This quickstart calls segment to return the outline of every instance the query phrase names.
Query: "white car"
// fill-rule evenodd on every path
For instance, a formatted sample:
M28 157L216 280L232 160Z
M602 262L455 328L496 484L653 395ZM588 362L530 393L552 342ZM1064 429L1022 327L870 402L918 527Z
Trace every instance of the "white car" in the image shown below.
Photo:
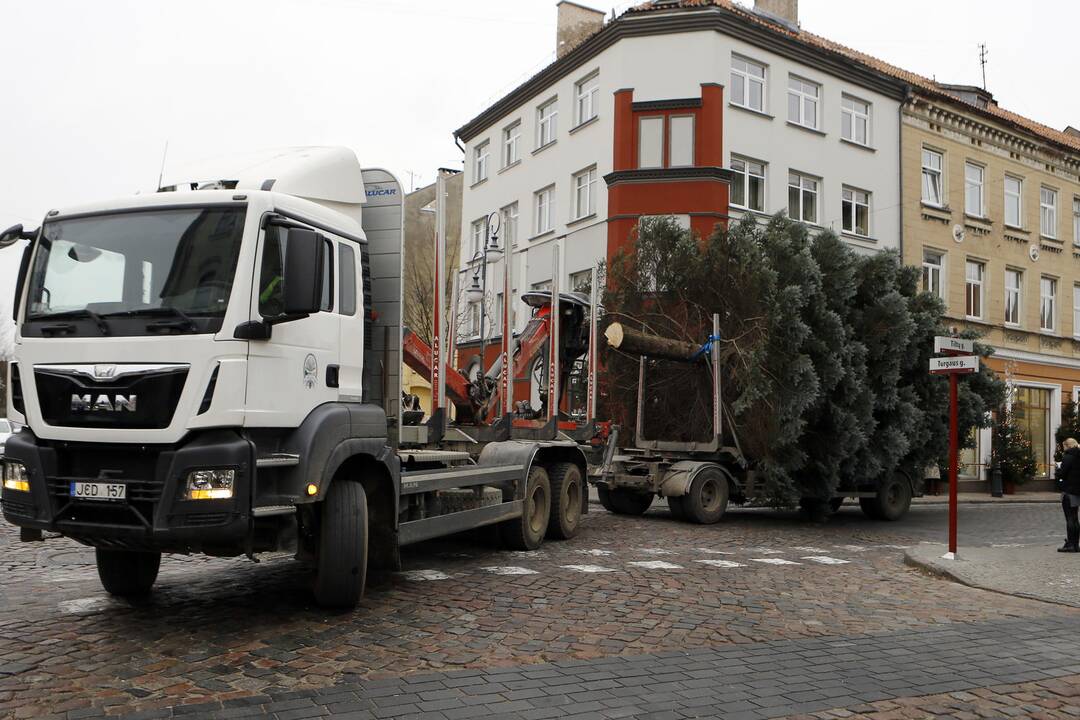
M0 417L0 456L2 456L4 452L5 442L9 436L17 430L17 427L10 421Z

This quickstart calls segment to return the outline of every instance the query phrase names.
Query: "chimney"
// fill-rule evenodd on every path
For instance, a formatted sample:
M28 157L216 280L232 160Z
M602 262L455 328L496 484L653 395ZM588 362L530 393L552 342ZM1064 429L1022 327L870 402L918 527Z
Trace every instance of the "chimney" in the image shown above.
M758 13L779 21L794 28L798 28L798 0L754 0L754 11Z
M586 38L603 27L605 16L604 12L592 9L567 0L562 0L556 4L558 11L556 56L560 59Z
M1072 137L1080 139L1080 129L1077 128L1070 125L1065 128L1064 133Z

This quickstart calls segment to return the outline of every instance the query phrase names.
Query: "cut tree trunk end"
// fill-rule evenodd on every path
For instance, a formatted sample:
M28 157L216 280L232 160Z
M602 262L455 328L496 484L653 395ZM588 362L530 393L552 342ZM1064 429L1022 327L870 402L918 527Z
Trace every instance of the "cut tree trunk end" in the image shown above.
M605 336L610 347L629 353L647 356L653 358L689 362L694 361L701 346L681 340L672 339L644 333L616 321L606 329Z

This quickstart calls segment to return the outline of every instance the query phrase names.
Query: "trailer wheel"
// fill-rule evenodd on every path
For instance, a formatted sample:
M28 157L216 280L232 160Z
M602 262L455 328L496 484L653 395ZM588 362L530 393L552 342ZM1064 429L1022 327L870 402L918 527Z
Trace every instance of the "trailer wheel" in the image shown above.
M123 597L143 596L149 593L158 575L161 557L161 552L149 552L96 548L96 562L99 578L104 589L112 595Z
M673 517L678 520L683 520L687 519L683 501L683 496L667 496L666 499L669 509Z
M642 515L647 511L653 502L654 496L650 493L635 492L622 488L609 489L598 485L598 493L602 505L611 513L626 515Z
M686 495L683 496L682 505L685 512L686 519L699 524L714 524L720 520L727 508L729 496L729 487L727 478L721 470L715 467L706 467L697 473Z
M864 512L873 519L888 521L895 521L904 516L910 508L912 497L911 487L906 478L901 475L893 475L890 479L883 483L878 489L876 496L868 498L860 498L860 503ZM873 514L867 511L868 504Z
M538 465L533 465L528 475L522 516L505 522L501 527L502 540L511 548L517 550L535 550L541 545L547 531L552 509L550 480L547 471Z
M582 475L579 466L573 463L564 462L552 464L549 474L551 489L551 511L547 529L547 537L558 539L570 539L577 534L580 524L584 491Z
M332 483L322 504L314 594L317 603L324 607L352 608L356 606L363 594L366 578L368 542L368 519L366 493L361 483L345 480L339 480Z

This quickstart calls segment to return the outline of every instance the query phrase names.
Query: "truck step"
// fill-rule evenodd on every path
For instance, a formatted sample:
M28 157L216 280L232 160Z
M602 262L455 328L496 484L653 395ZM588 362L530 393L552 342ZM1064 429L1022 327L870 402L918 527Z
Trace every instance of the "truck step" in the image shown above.
M460 451L454 451L419 449L400 449L396 452L403 463L407 463L411 462L420 463L439 462L437 463L449 464L453 462L467 461L471 458L468 452Z
M283 453L276 453L257 458L256 465L259 468L286 467L297 466L300 462L300 456L297 454Z
M268 506L256 507L251 510L254 517L262 517L292 514L295 510L295 506L289 505L281 505L279 506Z

